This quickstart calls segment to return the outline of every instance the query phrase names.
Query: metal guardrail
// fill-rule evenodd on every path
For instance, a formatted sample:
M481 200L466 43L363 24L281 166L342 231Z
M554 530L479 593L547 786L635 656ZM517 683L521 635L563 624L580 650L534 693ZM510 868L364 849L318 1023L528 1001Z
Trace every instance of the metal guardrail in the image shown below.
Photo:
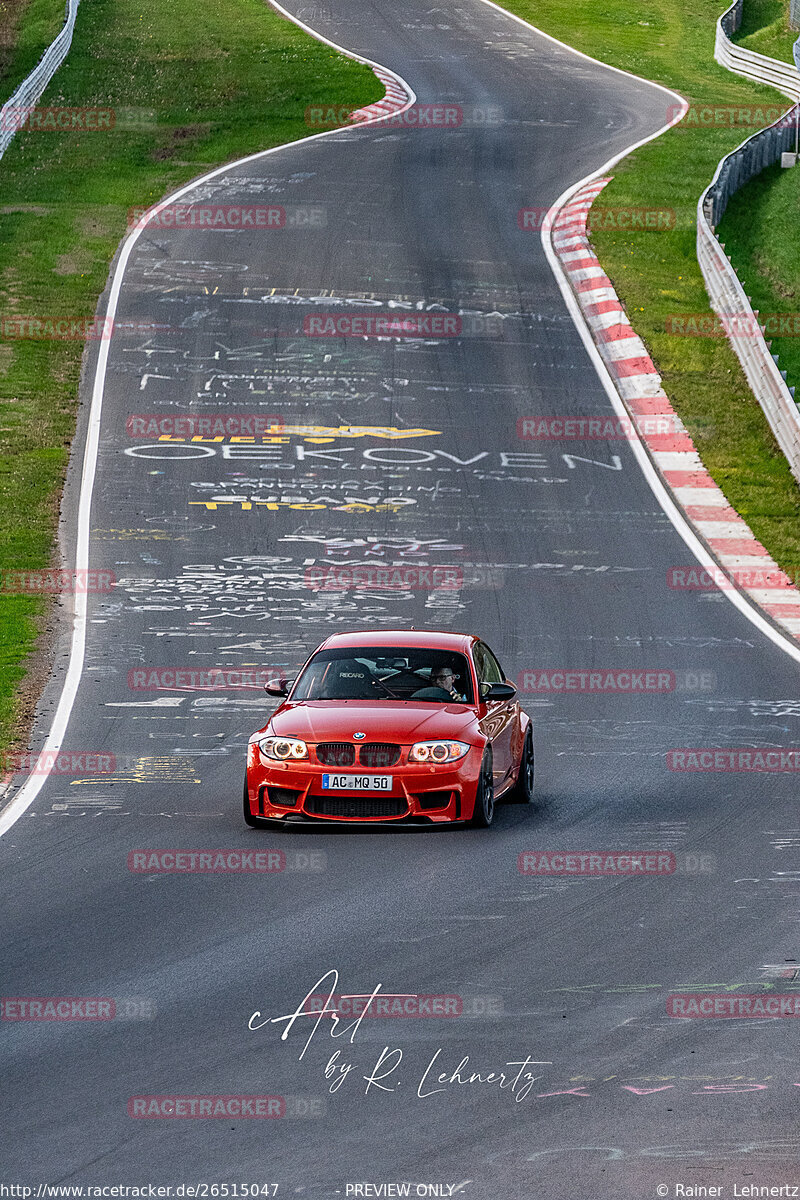
M20 126L22 115L37 104L49 82L68 54L71 44L80 0L67 0L64 25L39 62L0 110L0 159Z
M800 105L796 104L790 112L773 125L754 134L719 163L713 180L699 199L697 215L697 256L713 308L726 322L728 337L796 480L800 483L800 411L767 342L743 288L715 232L731 196L758 173L778 160L783 152L793 150L795 142L795 121ZM730 70L761 83L771 85L795 100L800 100L800 77L793 66L747 50L732 43L729 36L740 26L743 0L737 0L717 21L715 59Z
M795 479L800 483L800 412L773 355L742 286L712 229L702 215L702 199L698 215L697 254L713 309L727 319L728 335L749 383L788 462Z
M779 61L737 45L729 39L741 27L743 0L736 0L717 21L714 58L723 66L754 81L772 86L794 100L800 99L798 73L793 64Z
M740 146L720 161L713 180L704 193L701 202L706 216L712 226L719 225L732 195L767 167L778 161L784 152L793 152L795 144L795 124L798 106L794 106L774 124L752 135Z

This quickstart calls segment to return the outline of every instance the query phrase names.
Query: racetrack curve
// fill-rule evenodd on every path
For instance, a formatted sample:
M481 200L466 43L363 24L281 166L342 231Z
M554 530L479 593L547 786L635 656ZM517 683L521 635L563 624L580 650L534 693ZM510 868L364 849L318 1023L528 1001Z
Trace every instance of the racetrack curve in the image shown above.
M33 804L0 841L3 912L2 996L137 998L129 1020L4 1023L3 1175L12 1183L280 1183L278 1195L344 1196L353 1182L447 1184L475 1197L651 1197L658 1185L787 1184L800 1163L793 1021L673 1020L665 1008L670 992L791 993L797 954L796 789L791 773L672 773L665 756L675 746L792 747L797 732L796 667L719 593L670 589L666 573L690 558L623 442L532 443L516 436L519 417L612 412L547 263L537 231L517 227L521 207L546 210L567 187L667 122L666 93L577 56L478 0L452 7L340 0L335 5L291 10L325 36L400 73L424 104L461 105L459 127L351 129L238 165L194 189L194 203L284 206L287 226L262 232L148 228L130 255L110 349L91 522L90 566L116 574L115 591L91 596L86 661L64 748L115 755L114 774L51 774ZM513 679L534 668L656 669L675 673L676 688L660 695L522 695L536 725L538 805L501 808L492 830L246 830L240 816L245 743L270 710L259 690L140 689L132 670L273 668L291 673L331 631L411 625L479 632ZM247 1029L250 1014L285 1015L334 967L341 992L460 996L471 1016L365 1020L351 1042L320 1029L304 1054L301 1030ZM304 337L306 316L389 306L461 314L462 337L419 341ZM277 1094L324 1106L321 1115L273 1120L132 1120L131 1096ZM272 443L165 441L131 434L133 415L273 414L306 430ZM282 849L296 869L265 875L160 875L129 872L128 853L143 847ZM674 851L680 870L653 878L546 878L519 873L518 855L528 851ZM313 592L306 572L323 564L455 565L464 585L387 596L377 591ZM452 1074L462 1058L484 1073L527 1058L544 1063L529 1094L454 1082L421 1099L417 1084L438 1049L437 1069ZM404 1053L384 1092L364 1083L384 1047ZM323 1070L334 1051L355 1068L332 1095ZM65 529L77 526L78 454L66 495Z

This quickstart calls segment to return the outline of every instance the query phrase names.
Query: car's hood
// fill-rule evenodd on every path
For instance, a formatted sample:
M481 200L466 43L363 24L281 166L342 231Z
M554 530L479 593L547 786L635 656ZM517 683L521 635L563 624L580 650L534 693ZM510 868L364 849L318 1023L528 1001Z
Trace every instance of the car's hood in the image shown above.
M407 744L416 741L437 738L459 738L477 725L475 709L460 703L441 704L410 701L383 701L373 702L351 701L285 703L271 718L268 728L278 735L299 738L310 742L335 741L352 741L354 732L366 733L365 741L380 741Z

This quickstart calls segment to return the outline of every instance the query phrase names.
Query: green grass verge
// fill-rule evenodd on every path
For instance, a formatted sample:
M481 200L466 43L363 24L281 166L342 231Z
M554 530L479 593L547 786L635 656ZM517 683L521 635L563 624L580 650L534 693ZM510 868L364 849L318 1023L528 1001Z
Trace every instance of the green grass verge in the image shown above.
M90 316L105 285L111 259L125 231L128 209L147 205L212 166L313 133L303 119L307 105L359 107L384 95L372 71L314 40L258 0L90 0L80 8L71 52L43 99L43 104L141 108L153 112L152 127L93 133L20 133L0 162L0 314ZM43 568L52 562L58 506L75 421L82 346L75 343L0 340L0 570ZM46 601L0 594L0 752L19 731L25 658L49 614ZM30 0L9 74L6 96L33 65L63 19L63 0ZM47 25L56 8L60 21Z
M665 388L715 480L781 566L800 579L800 492L726 338L684 338L667 333L669 316L711 312L696 256L696 202L712 177L720 159L753 132L753 128L694 124L687 121L628 157L614 169L614 178L597 200L591 217L602 220L602 210L623 206L676 209L677 223L675 230L623 233L604 229L591 233L598 255L663 378ZM571 0L505 0L505 6L550 34L599 59L674 88L689 101L692 112L705 108L788 108L788 102L773 91L733 75L713 61L715 23L725 4L712 0L677 6L672 0L586 0L577 8Z

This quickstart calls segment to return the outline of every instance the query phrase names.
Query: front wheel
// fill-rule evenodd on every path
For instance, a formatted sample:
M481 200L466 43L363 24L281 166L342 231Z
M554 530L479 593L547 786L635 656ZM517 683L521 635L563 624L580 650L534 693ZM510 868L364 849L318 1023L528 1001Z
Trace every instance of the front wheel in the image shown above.
M253 816L250 807L249 795L248 790L247 773L245 772L244 782L243 805L243 813L245 822L249 827L256 828L260 827L261 823L258 818Z
M532 731L530 725L526 732L517 780L512 790L509 798L512 803L531 804L534 800L534 751Z
M488 753L484 755L478 784L475 803L470 825L479 828L488 828L493 821L495 808L492 761L491 754Z

